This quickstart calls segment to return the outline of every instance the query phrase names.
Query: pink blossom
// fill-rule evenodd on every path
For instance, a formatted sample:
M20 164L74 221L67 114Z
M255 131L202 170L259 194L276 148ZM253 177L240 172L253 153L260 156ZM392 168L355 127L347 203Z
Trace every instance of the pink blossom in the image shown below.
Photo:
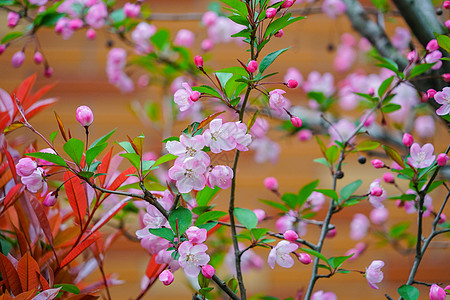
M441 78L446 82L450 82L450 73L444 73L446 74L442 74Z
M351 239L355 240L359 240L363 239L366 235L370 225L369 219L364 215L359 213L358 213L354 215L353 219L350 224L350 235Z
M2 52L3 54L6 49L6 45L4 44L0 44L0 54L1 56Z
M41 6L46 4L48 0L29 0L30 3L36 5Z
M174 281L174 277L173 273L169 270L165 270L161 272L159 276L159 280L165 285L169 285Z
M318 72L317 71L313 71L308 75L308 79L307 80L302 86L305 92L309 92L313 91L318 92L322 92L326 97L330 97L335 91L334 82L334 78L332 74L330 73L325 73L322 75Z
M210 279L214 276L215 272L215 270L213 266L209 265L206 265L202 266L201 270L204 277Z
M334 69L339 72L344 72L350 69L352 66L356 58L356 53L355 49L347 45L343 44L342 44L338 46L333 64Z
M393 46L399 50L402 51L408 48L409 44L411 40L411 35L410 31L406 28L402 27L397 27L393 36L391 41Z
M203 135L197 135L193 137L189 137L183 134L180 137L180 141L168 141L166 144L166 148L169 153L178 156L181 161L189 157L192 157L203 162L203 164L207 166L210 162L210 158L205 152L201 151L205 145L205 141Z
M311 209L311 211L316 212L320 210L325 201L325 196L321 193L314 191L313 191L309 197L307 199L306 203Z
M45 187L46 189L45 177L44 179L45 174L44 170L42 168L38 168L30 175L21 177L21 180L24 185L26 185L27 188L30 192L35 193L45 185L44 189Z
M450 9L450 1L444 1L443 6L445 9Z
M259 269L264 266L264 262L262 258L258 255L251 249L245 252L241 257L241 268L243 272L247 271L251 269ZM225 264L229 267L231 272L235 273L235 259L234 248L235 247L231 246L225 257ZM238 247L241 251L247 247L243 244L238 242Z
M266 177L264 180L264 186L268 189L272 191L276 191L278 189L279 185L277 179L274 177Z
M69 25L70 19L69 19L65 17L61 17L57 22L55 26L55 31L57 34L61 34L63 39L66 40L70 38L73 35L74 31L75 30L71 29Z
M123 10L126 16L130 18L134 18L138 16L140 12L141 6L136 4L133 4L128 2L124 5Z
M11 62L13 67L15 68L19 68L23 63L25 59L25 53L22 51L17 51L12 57Z
M285 0L281 6L283 8L288 8L292 6L295 1L296 0Z
M328 128L328 131L330 135L331 141L338 141L342 143L348 140L352 135L353 134L356 127L355 126L352 122L346 119L342 119ZM352 137L351 140L354 140L354 137Z
M395 178L393 174L388 172L387 172L383 174L383 178L384 182L389 183L393 183L395 182Z
M293 79L289 79L287 83L285 84L289 87L287 88L294 88L298 87L298 83L297 81Z
M430 53L425 56L425 62L428 63L435 63L435 65L430 69L436 70L440 69L440 68L442 65L442 61L440 60L442 57L442 53L438 50L437 50Z
M416 195L416 199L415 200L409 201L404 202L405 213L412 214L417 212L417 207L420 200L420 198L414 190L410 189L406 190L406 194L411 195ZM424 207L424 212L423 216L426 217L430 216L431 212L433 209L432 201L432 197L428 194L427 193L424 197L424 201L423 205Z
M437 156L433 155L434 149L433 145L429 143L424 145L423 147L419 147L421 146L415 142L411 147L410 152L411 155L412 156L408 157L408 163L415 168L426 168L430 166L434 163L436 157Z
M38 159L38 164L42 166L46 166L53 165L53 163L46 161L42 159ZM56 156L56 152L51 148L46 148L42 149L38 152L46 153L55 154Z
M281 149L280 145L266 137L262 138L256 139L249 145L250 149L254 150L255 154L254 158L257 163L262 163L267 161L271 161L272 163L276 163L278 159Z
M180 255L179 262L180 265L184 270L187 276L194 277L198 276L200 272L201 267L207 264L210 259L209 255L205 253L208 248L205 244L200 244L194 245L189 241L185 241L179 246L178 251Z
M79 29L83 27L83 21L81 19L77 18L75 19L73 19L69 21L68 25L70 29L75 30Z
M366 111L364 115L361 116L360 121L361 122L365 121L364 122L364 127L369 127L376 121L376 117L377 117L375 113L371 113L370 111Z
M274 37L281 38L284 34L284 33L283 29L281 29L273 35L276 36Z
M193 190L201 190L205 187L206 183L206 179L204 175L207 166L203 162L192 157L188 157L182 162L176 162L174 166L169 169L168 174L169 178L176 181L177 190L181 193L187 193Z
M339 0L325 0L322 5L322 12L332 19L336 19L337 17L338 16L346 12L346 7L343 1Z
M208 171L207 184L212 188L214 188L214 186L218 186L222 189L226 189L230 187L233 176L233 170L228 166L220 165L216 165L209 173Z
M108 13L106 5L102 2L98 2L98 3L90 7L85 17L85 22L91 27L96 29L101 28L104 24L105 20L108 16Z
M259 222L263 221L266 217L266 212L264 210L260 209L254 209L253 211L257 217L258 222Z
M208 27L208 37L215 43L222 43L230 42L232 39L231 35L240 31L245 27L235 23L229 19L225 17L219 16L215 21L215 22Z
M384 207L382 203L382 202L386 200L387 196L387 194L385 190L381 187L380 183L380 179L376 179L370 184L369 193L369 201L375 208L379 208ZM381 189L382 191L381 195L377 196L372 194L371 191L375 189Z
M370 214L370 220L376 225L380 225L384 224L387 220L389 215L389 211L385 207L382 207L378 208L373 208Z
M434 96L435 101L439 104L443 106L436 110L436 114L441 115L441 116L446 115L450 113L450 87L444 87L442 91L437 92Z
M289 268L293 266L294 264L294 260L290 255L290 253L298 249L298 245L295 244L285 240L281 240L276 246L272 248L269 254L267 262L269 266L270 266L273 270L275 266L275 262L280 266L285 268Z
M294 242L298 239L298 235L295 231L291 230L287 230L284 234L284 238L288 241L290 242Z
M437 164L441 167L445 166L447 163L447 162L449 159L448 155L444 153L440 153L437 158Z
M374 289L378 289L377 283L380 283L383 279L383 273L380 269L384 266L384 262L380 260L374 260L369 266L366 270L366 271L365 275L367 280L370 287Z
M299 261L303 264L307 265L311 263L312 261L312 259L310 255L306 253L301 253L297 256Z
M272 8L268 8L266 11L266 17L268 18L272 18L276 15L277 11L276 9L271 7Z
M134 88L133 83L129 77L125 74L124 69L125 68L127 55L125 50L121 48L112 48L108 54L107 59L107 66L106 70L109 80L109 82L113 84L123 92L131 92Z
M57 201L57 194L55 192L51 192L47 194L42 204L47 207L55 205Z
M203 57L199 55L196 55L194 59L194 60L196 67L200 69L203 68L203 63L204 65L203 58Z
M430 300L445 300L446 298L446 293L444 289L439 286L435 284L434 284L430 287L430 291L429 294Z
M377 187L372 188L370 191L370 195L378 197L382 195L383 191L382 188L375 186Z
M210 51L214 46L214 42L210 39L204 39L201 44L201 49L206 52L206 51Z
M174 272L180 268L179 262L172 257L174 257L173 255L175 250L171 250L163 249L156 253L155 262L159 264L167 264L172 272Z
M372 164L374 168L379 169L384 167L385 166L384 162L378 159L375 159L371 161L371 165Z
M428 88L427 93L428 98L434 98L435 94L436 96L437 91L433 89L429 89Z
M297 136L300 141L307 141L311 139L313 135L311 131L308 129L303 129L298 132Z
M251 60L248 64L247 67L247 71L250 73L254 73L258 68L258 64L255 60Z
M18 13L11 11L10 11L7 16L8 27L13 28L17 25L20 19L20 15Z
M173 43L174 43L175 46L185 47L189 47L188 48L192 46L195 39L194 33L191 31L186 29L182 29L177 32L177 33Z
M82 105L84 106L79 106L76 111L76 118L79 123L83 126L86 127L92 124L94 118L92 110L87 106L86 106Z
M284 82L290 83L289 82L290 80L294 80L296 81L298 85L302 85L303 81L303 77L299 70L297 68L291 67L289 68L288 68L286 73L284 77ZM288 86L291 88L295 88L297 87L292 87Z
M300 118L293 116L292 116L290 120L291 120L291 123L293 126L298 128L301 127L303 122L302 121Z
M182 83L183 88L176 91L174 95L174 101L179 107L180 111L186 111L192 105L194 101L191 99L191 95L193 95L193 92L191 88L187 82L183 82L185 83ZM194 98L195 100L195 95Z
M132 32L131 37L132 39L135 43L135 51L139 54L147 54L151 52L152 51L152 47L150 43L150 39L156 32L156 27L145 22L140 22Z
M247 126L245 123L239 122L235 122L236 126L235 128L236 130L233 134L232 136L236 143L236 149L240 151L248 151L248 147L252 141L252 138L250 134L247 134Z
M300 220L297 220L298 213L295 211L290 210L287 214L286 214L278 219L276 222L276 227L279 232L285 232L288 230L292 230L296 232L299 236L303 236L306 234L307 230L306 223Z
M349 249L345 254L345 256L353 255L349 258L349 261L352 261L359 257L364 251L366 249L366 245L364 242L360 242L354 246L354 248Z
M269 129L269 125L268 121L264 118L256 118L255 122L252 127L251 126L250 132L253 137L260 138L264 137Z
M283 112L283 108L288 108L287 102L283 96L286 92L280 89L275 89L269 93L269 102L270 106L277 114L281 115Z
M215 119L209 123L209 128L203 134L205 141L206 145L210 147L212 153L219 153L222 151L230 151L236 147L236 141L233 137L233 135L236 131L236 123L230 122L222 124L222 119Z
M27 157L25 158L21 158L17 164L16 165L16 171L18 175L22 177L26 176L30 176L37 169L37 165L36 162L32 159Z
M426 49L428 52L432 52L438 50L439 48L439 47L438 43L436 39L433 39L429 41L426 47Z
M34 55L33 59L36 64L38 64L42 63L42 62L44 59L43 55L38 51L36 51Z
M430 115L425 115L417 117L414 123L414 129L418 136L424 139L430 138L434 135L435 131L435 125L433 117Z
M412 137L413 136L407 133L404 133L402 140L403 144L407 147L411 147L414 142L414 138Z
M338 229L334 228L329 230L328 231L326 235L327 238L334 238L337 234L337 230Z
M190 226L186 231L186 235L187 235L190 242L194 244L198 243L202 243L206 241L207 235L207 230L203 228L201 228L201 229L195 226Z
M217 13L213 11L208 11L202 15L202 21L203 25L207 26L211 26L212 25L217 21L218 17Z
M312 295L312 296L311 300L337 300L337 299L336 295L332 292L325 292L321 290L316 292Z
M445 27L449 29L450 29L450 20L446 20L444 23Z

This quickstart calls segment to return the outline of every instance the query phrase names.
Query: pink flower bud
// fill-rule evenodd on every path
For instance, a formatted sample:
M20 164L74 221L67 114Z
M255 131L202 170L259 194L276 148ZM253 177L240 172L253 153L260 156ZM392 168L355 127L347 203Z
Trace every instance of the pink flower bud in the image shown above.
M446 220L446 215L443 213L442 212L438 221L439 224L441 224L445 222Z
M436 90L432 89L428 89L427 92L428 99L429 98L434 98L434 95L437 93Z
M378 159L375 159L371 161L372 165L377 169L382 168L385 166L383 161L382 161Z
M418 57L417 52L414 50L410 52L407 55L407 57L408 61L413 62L417 61Z
M42 54L38 51L36 52L35 53L33 59L36 64L38 64L42 63L43 59L44 59Z
M126 3L123 8L125 15L130 18L133 18L138 16L141 8L140 5L133 4L129 3Z
M79 123L83 126L85 127L91 125L91 122L92 124L94 118L92 110L87 106L83 106L85 105L78 107L76 111L76 118Z
M381 225L387 221L389 215L389 211L384 207L382 207L378 208L373 208L370 214L370 219L374 225Z
M20 19L20 15L18 13L10 11L7 16L8 27L13 28L17 25Z
M259 222L263 221L266 217L266 212L264 210L260 209L254 209L253 211L255 214L257 218L258 222Z
M215 272L215 270L213 266L209 265L205 265L201 267L201 270L204 277L210 279L214 276Z
M204 64L202 56L198 55L196 56L195 56L194 60L195 64L197 67L197 68L201 69L199 68L203 68L203 64Z
M266 11L266 17L268 18L272 18L277 14L277 10L274 8L268 8Z
M298 86L298 82L295 80L294 79L290 79L289 81L288 79L287 86L290 88L296 88Z
M311 139L313 135L312 136L312 132L308 129L303 129L299 131L297 136L300 141L307 141Z
M446 20L444 24L449 30L450 28L450 20Z
M450 82L450 73L446 73L442 75L442 79L447 82Z
M387 172L383 174L383 180L387 183L393 183L395 182L395 178L393 174L388 172Z
M27 158L21 158L19 161L16 165L16 171L18 175L22 177L26 176L30 176L37 168L37 165L35 161L30 158L26 157Z
M96 37L96 31L93 29L91 28L87 30L86 33L86 38L89 40L94 40Z
M47 194L43 202L43 205L49 207L55 205L57 201L57 194L55 192L51 192Z
M284 32L281 28L276 34L275 32L275 37L281 38L283 36Z
M312 259L310 255L306 253L300 253L298 256L298 260L302 263L306 265L311 263L312 261Z
M0 44L0 56L6 49L6 45L4 44Z
M258 64L255 60L251 60L248 64L247 69L248 72L253 73L258 69Z
M334 229L329 230L326 235L327 238L333 238L337 235L337 231L336 228L332 228Z
M371 189L370 194L373 196L379 197L380 196L383 194L383 189L379 187L373 187L375 188Z
M150 79L149 79L148 75L144 74L139 77L137 81L137 85L142 88L147 87L149 84Z
M433 39L429 41L426 47L426 49L428 52L432 52L438 50L439 48L439 47L438 43L436 39Z
M435 284L433 284L430 289L429 295L430 299L431 300L445 300L446 298L446 294L445 290L441 288L441 287Z
M200 97L200 92L196 91L193 91L190 95L190 99L194 102L198 101L198 100Z
M264 179L264 184L266 188L272 191L276 191L278 189L279 185L277 179L273 177L268 177Z
M428 94L424 93L421 92L420 95L420 102L424 103L428 102L428 98L429 100Z
M284 239L288 240L286 241L294 242L298 239L298 235L295 231L291 230L287 230L284 234Z
M442 153L437 156L437 164L442 167L446 165L448 160L449 160L449 157L444 153Z
M70 29L75 30L79 29L83 27L83 21L80 19L73 19L71 20L70 20L68 24Z
M280 6L283 8L288 8L292 6L294 2L294 0L287 0Z
M412 137L413 136L407 133L404 133L402 140L403 144L407 147L411 147L414 142L414 138Z
M302 120L298 117L293 116L292 118L291 116L291 122L293 126L298 128L302 126Z
M15 68L19 68L23 63L25 59L25 53L22 51L17 51L13 56L11 60L12 66Z
M44 71L44 76L48 78L50 78L53 74L53 68L51 67L46 67Z
M404 202L400 200L396 200L396 205L399 209L400 208L404 206Z
M446 9L449 9L450 7L450 1L446 1L443 3L443 7Z
M174 276L170 270L164 270L159 276L159 280L166 286L171 284L174 280Z
M210 51L214 46L214 42L210 39L206 39L202 41L201 45L201 49L204 51Z

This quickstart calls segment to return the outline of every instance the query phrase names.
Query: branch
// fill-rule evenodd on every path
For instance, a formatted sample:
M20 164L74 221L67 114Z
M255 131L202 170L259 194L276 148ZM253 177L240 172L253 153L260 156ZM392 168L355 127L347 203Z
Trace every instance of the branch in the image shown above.
M229 288L225 282L215 275L213 275L212 279L227 295L234 300L240 300L240 298Z

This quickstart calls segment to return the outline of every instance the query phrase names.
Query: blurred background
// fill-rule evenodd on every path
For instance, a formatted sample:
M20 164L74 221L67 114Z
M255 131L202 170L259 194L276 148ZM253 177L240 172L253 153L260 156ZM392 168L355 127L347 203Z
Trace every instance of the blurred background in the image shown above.
M142 133L146 136L146 150L161 153L161 140L167 137L143 124L130 110L130 103L134 101L141 103L149 100L157 102L165 101L161 88L152 85L152 78L148 88L137 88L134 93L124 94L108 83L105 71L108 49L106 45L111 36L106 32L98 32L96 40L89 42L81 31L68 40L64 40L52 32L43 30L39 35L41 44L55 74L50 79L43 76L43 68L32 63L33 48L26 49L27 59L20 69L13 69L10 62L12 54L21 48L15 45L0 56L0 88L10 91L24 79L34 73L38 73L37 88L57 81L49 96L60 98L56 104L33 118L31 122L45 137L58 128L52 111L56 111L75 137L83 137L83 130L75 120L75 109L81 105L89 105L94 112L95 120L90 130L93 139L117 127L114 139L118 141L126 140L126 136L134 137ZM323 166L312 161L321 155L315 140L300 142L297 137L273 130L269 136L279 140L282 150L277 164L269 163L255 164L252 152L243 153L238 172L237 206L254 209L262 206L270 216L276 213L273 209L260 203L258 199L276 200L276 196L264 188L263 181L266 176L274 176L279 180L281 193L290 192L297 193L300 187L316 178L320 178L319 188L331 188L332 180L328 170ZM290 46L289 51L279 57L272 69L280 72L273 81L281 81L288 66L298 68L305 78L312 70L334 73L336 83L343 79L345 75L333 72L332 65L335 54L334 49L339 42L342 33L349 32L359 39L345 16L332 20L321 14L310 14L306 19L288 27L284 32L284 36L268 46L265 54ZM373 259L381 259L386 263L383 269L385 277L378 290L371 290L362 275L356 273L336 275L331 279L321 279L316 286L316 290L332 291L341 299L378 299L383 299L386 292L395 298L397 294L396 289L406 281L414 256L401 254L390 246L379 247L373 235L365 240L370 246L357 260L347 263L347 268L364 271ZM113 299L134 299L140 291L140 282L150 257L139 244L121 237L107 254L105 261L105 272L115 274L125 283L111 288ZM312 267L297 262L293 268L287 270L277 266L272 270L266 265L260 270L250 271L244 275L249 295L264 294L280 297L295 297L299 290L307 287ZM450 283L450 257L449 244L441 236L431 246L422 263L416 279L420 281ZM356 211L368 215L372 206L366 201L356 207L350 207L332 218L338 232L336 237L325 241L324 254L329 257L342 255L356 244L349 236L349 225ZM359 165L355 154L349 158L344 168L345 177L339 183L340 187L358 179L363 179L360 193L366 193L370 183L376 178L380 178L384 172L367 165ZM236 58L247 61L244 47L233 43L215 46L206 63L212 70L238 65ZM209 0L168 0L164 1L146 1L154 13L202 13L208 10ZM143 299L176 299L189 296L189 286L181 271L175 273L175 282L171 287L164 287L159 281ZM192 51L194 55L202 53L199 45L206 33L199 20L186 21L154 21L153 25L170 29L173 37L179 29L185 28L193 31L197 38ZM386 204L390 210L390 225L403 221L411 222L411 230L415 230L415 216L406 214L393 203ZM446 137L440 140L430 140L436 144L436 151L443 151L449 140L444 127L438 127L436 137ZM303 93L290 89L286 95L294 105L308 103ZM353 70L360 68L376 74L380 71L366 64L367 59L361 56ZM229 190L221 192L215 202L219 208L226 209ZM319 229L309 224L306 238L316 243ZM0 37L8 32L5 12L0 12ZM403 25L400 20L390 16L387 32L392 33L395 27ZM443 201L442 190L437 189L432 195L435 208ZM26 137L37 139L24 129L19 129L10 138ZM173 128L172 135L177 135L189 124L185 122ZM266 261L268 249L256 249L257 253ZM140 224L136 221L127 229L133 234ZM422 295L421 300L427 298L428 288L419 287ZM116 46L125 47L120 41L113 39ZM266 227L274 229L273 222L269 221ZM228 269L220 269L218 274L226 274ZM94 281L101 276L96 273L91 276ZM232 161L232 153L228 156L222 159ZM386 185L388 192L399 194ZM325 212L320 212L317 218L322 219ZM445 213L450 216L448 208Z

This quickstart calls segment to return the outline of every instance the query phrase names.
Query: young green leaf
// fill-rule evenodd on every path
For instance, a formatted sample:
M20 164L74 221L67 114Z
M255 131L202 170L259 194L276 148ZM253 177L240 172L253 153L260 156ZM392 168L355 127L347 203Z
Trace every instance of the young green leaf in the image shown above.
M178 231L178 235L180 236L191 226L192 218L192 214L190 210L181 206L178 207L178 208L173 211L172 212L169 216L169 223L173 231L176 232Z
M347 185L341 189L340 194L342 198L344 201L348 199L361 185L362 184L362 180L357 180Z
M47 161L55 164L61 166L66 167L68 166L64 159L57 155L50 153L38 152L34 152L36 153L27 153L24 155L28 156L33 157Z
M277 57L289 49L289 47L271 53L264 57L261 62L259 66L259 72L262 73L272 64Z
M241 208L236 207L234 210L234 214L238 221L248 229L250 230L256 227L258 222L257 218L255 214L252 210Z
M85 143L80 140L75 138L72 138L66 142L63 146L64 151L71 157L74 162L78 165L80 164L84 149L84 144Z
M152 234L170 241L173 241L174 239L174 234L172 230L168 228L149 228L149 232Z
M398 292L401 297L405 300L416 300L418 299L420 294L418 289L413 286L407 285L402 285L402 286L398 288Z

